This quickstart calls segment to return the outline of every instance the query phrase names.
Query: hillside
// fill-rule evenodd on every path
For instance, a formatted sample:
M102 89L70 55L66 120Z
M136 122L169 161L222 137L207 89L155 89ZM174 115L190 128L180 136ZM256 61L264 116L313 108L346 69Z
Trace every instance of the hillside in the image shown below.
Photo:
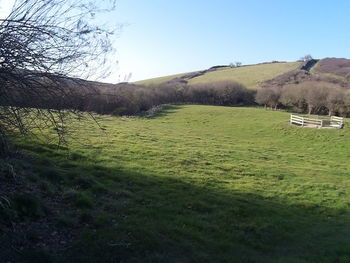
M147 80L137 82L134 84L145 85L158 84L162 83L179 81L190 84L206 84L221 81L235 81L244 85L249 89L255 89L259 87L270 86L282 86L290 84L300 83L306 81L321 81L336 84L345 87L350 87L350 59L340 58L325 58L320 60L312 60L310 65L307 65L307 62L289 62L267 63L237 67L214 67L207 70L180 74Z
M249 88L256 88L259 83L268 79L274 78L279 75L297 68L302 63L298 62L280 62L278 63L266 63L254 65L250 65L231 68L232 67L226 67L212 68L208 70L200 71L196 72L179 74L135 82L135 84L144 85L158 84L170 81L176 79L182 79L186 80L190 84L207 83L225 80L238 82Z
M187 105L189 106L169 106L151 118L134 118L97 116L103 131L91 120L79 120L67 151L48 144L19 137L14 137L14 143L23 154L10 160L17 174L15 179L1 179L0 199L0 230L1 261L8 262L47 262L229 262L240 262L348 262L350 258L350 239L348 232L350 225L350 184L348 159L350 146L350 131L348 125L342 130L302 129L288 125L289 116L287 112L267 111L263 109ZM5 220L12 220L12 224L3 224ZM6 199L10 200L12 206L7 206Z
M149 86L150 85L156 85L170 81L173 79L178 78L184 75L189 74L187 73L180 73L178 74L161 77L148 79L134 82L134 84L141 85Z
M305 66L300 67L277 76L262 83L262 87L274 87L272 86L282 87L288 84L300 84L304 82L315 81L320 84L322 83L335 84L335 85L346 89L350 87L350 59L336 58L325 58L320 60L313 60L309 61L309 65L305 64Z
M339 77L345 78L346 79L350 79L350 59L340 58L327 58L320 60L318 64L316 65L315 69L318 73L329 74L333 74Z
M252 65L248 66L244 66L233 68L222 69L212 72L203 75L189 80L189 84L195 84L212 82L219 81L235 81L240 83L250 89L257 88L259 83L264 81L275 77L286 72L296 69L302 63L296 62L288 62L286 63L273 63Z

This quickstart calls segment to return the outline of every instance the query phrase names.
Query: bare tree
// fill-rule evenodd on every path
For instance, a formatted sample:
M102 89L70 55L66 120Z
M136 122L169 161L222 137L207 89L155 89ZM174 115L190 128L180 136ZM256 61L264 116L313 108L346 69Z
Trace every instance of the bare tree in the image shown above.
M291 84L284 87L283 87L280 99L280 103L288 107L292 107L295 110L303 112L307 110L306 96L307 90L301 85Z
M281 89L277 87L274 87L270 88L262 88L257 91L256 97L255 99L258 104L261 104L265 106L265 107L268 106L276 110L278 106L280 97L281 95Z
M338 109L338 111L340 115L345 117L350 116L350 90L346 90L347 91L344 91L343 103L344 102Z
M23 133L35 128L54 127L60 141L64 138L66 131L65 123L72 113L77 113L86 97L95 91L78 77L85 79L101 76L109 71L109 58L113 51L111 37L115 30L96 25L96 14L113 10L115 6L114 1L99 1L99 7L92 2L85 0L16 0L10 14L4 19L0 19L0 137L13 129Z
M307 89L306 98L306 102L308 105L308 114L317 113L323 108L326 108L327 103L328 89L327 87L317 82L309 81L311 82L307 82L303 83L304 88Z
M326 99L326 108L327 106L329 113L328 111L329 116L333 115L337 112L338 112L345 102L344 101L344 91L339 88L334 87L330 87L328 91L328 95Z
M300 60L306 62L311 60L314 58L309 54L306 55L300 58Z

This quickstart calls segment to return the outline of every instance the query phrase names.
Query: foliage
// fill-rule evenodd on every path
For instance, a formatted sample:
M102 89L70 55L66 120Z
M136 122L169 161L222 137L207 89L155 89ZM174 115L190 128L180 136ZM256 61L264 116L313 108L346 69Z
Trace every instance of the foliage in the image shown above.
M258 104L261 104L265 106L265 107L268 106L272 108L276 109L279 103L280 98L281 94L281 89L275 88L263 88L258 90L256 95L255 100Z
M76 77L87 78L102 72L108 72L108 58L113 50L110 36L114 31L105 27L98 25L94 19L97 13L108 11L108 6L113 8L114 3L110 1L100 1L98 6L106 2L106 9L101 9L89 1L83 0L74 1L70 0L19 0L14 2L13 9L5 19L0 19L0 80L1 84L0 91L0 132L4 133L14 130L24 133L49 127L55 127L60 142L62 141L66 132L64 124L68 115L73 112L77 113L82 97L81 89L85 89L84 96L94 92L93 88L86 86L82 80L67 77ZM75 87L79 85L79 90Z
M350 106L348 98L350 93L349 90L338 85L322 81L305 81L298 84L290 84L283 87L272 86L263 88L257 91L256 102L262 105L268 105L271 107L276 107L280 104L287 108L291 108L295 111L302 112L306 112L309 114L322 114L348 116L350 113Z
M90 97L87 101L83 109L87 111L93 111L102 114L111 114L115 116L130 115L140 114L160 105L172 103L223 105L235 106L242 105L250 105L254 104L254 91L246 89L245 87L238 83L230 81L220 81L206 84L190 85L174 82L148 86L142 86L131 84L120 84L114 87L101 91L98 95Z

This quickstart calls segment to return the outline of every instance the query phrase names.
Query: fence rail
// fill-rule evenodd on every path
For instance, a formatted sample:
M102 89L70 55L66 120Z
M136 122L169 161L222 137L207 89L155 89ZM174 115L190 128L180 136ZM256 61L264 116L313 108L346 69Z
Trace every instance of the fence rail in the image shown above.
M344 118L335 116L331 116L330 125L332 127L338 128L342 128L344 125Z
M290 121L291 124L298 125L304 127L304 126L320 128L328 128L326 127L333 128L342 128L344 125L344 118L335 116L331 116L330 120L318 119L310 118L291 114Z

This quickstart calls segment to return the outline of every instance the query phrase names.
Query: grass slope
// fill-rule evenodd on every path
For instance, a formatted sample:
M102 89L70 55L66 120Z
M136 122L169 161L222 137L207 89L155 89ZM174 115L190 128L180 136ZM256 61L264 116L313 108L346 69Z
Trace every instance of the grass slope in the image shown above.
M100 130L90 122L81 122L76 139L72 141L69 155L46 145L17 139L17 145L26 149L27 153L37 157L31 164L39 177L60 185L68 199L65 212L56 218L58 222L84 228L76 242L59 259L64 262L274 262L350 262L350 165L350 129L336 130L309 129L288 126L289 114L256 108L237 108L206 106L170 106L154 118L124 118L104 117L99 121L105 130Z
M181 73L179 74L172 75L161 77L155 78L144 80L139 81L135 82L135 84L148 86L153 85L157 85L171 80L175 78L180 77L188 73Z
M207 83L218 81L236 81L244 85L248 88L256 88L259 83L266 80L271 79L279 75L289 71L297 68L301 64L298 62L289 62L285 63L280 63L260 64L256 65L246 66L235 68L229 68L207 73L205 75L191 79L189 82L190 84Z
M221 81L236 81L243 84L248 88L256 88L257 84L261 82L266 80L271 79L279 75L289 71L297 68L300 64L300 62L287 62L285 63L277 63L261 64L238 67L238 68L229 68L218 69L217 71L209 72L203 75L189 80L189 84L207 83ZM145 85L158 84L165 82L177 77L180 77L188 73L184 73L182 74L172 75L163 77L146 80L135 82L135 84Z

